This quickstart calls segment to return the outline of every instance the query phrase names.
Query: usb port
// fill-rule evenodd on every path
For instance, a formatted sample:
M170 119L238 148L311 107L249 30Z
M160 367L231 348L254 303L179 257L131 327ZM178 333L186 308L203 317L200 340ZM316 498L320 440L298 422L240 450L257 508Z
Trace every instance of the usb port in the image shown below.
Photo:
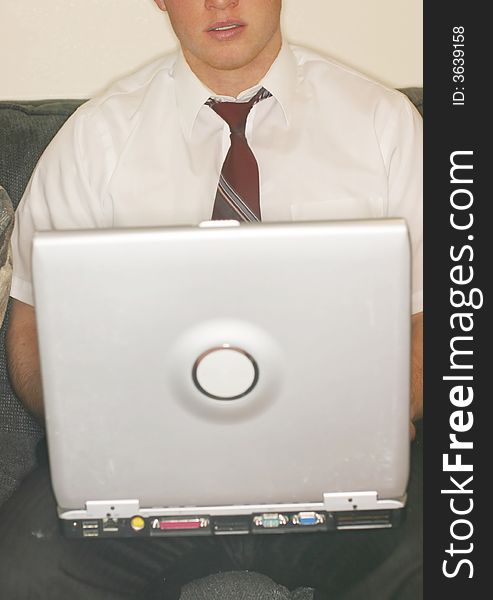
M99 526L98 521L96 520L85 520L83 521L82 522L82 527L83 531L96 530L98 530Z
M83 530L83 537L98 537L99 535L99 534L98 530Z

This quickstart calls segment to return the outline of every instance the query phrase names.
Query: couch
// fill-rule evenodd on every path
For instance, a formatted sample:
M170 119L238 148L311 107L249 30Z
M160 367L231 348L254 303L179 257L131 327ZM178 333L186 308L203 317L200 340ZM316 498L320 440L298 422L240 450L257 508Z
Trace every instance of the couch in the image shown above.
M0 184L6 191L0 191L0 270L5 282L9 275L8 248L7 242L12 224L12 208L9 204L8 195L14 209L20 200L35 165L41 153L64 122L83 101L79 100L48 100L33 102L0 102ZM36 445L43 435L43 431L39 424L26 412L10 386L6 367L5 346L5 334L9 311L7 306L4 322L0 331L0 504L10 496L23 478L36 464ZM422 114L423 109L422 88L407 88L403 90ZM1 294L0 296L0 323L3 312ZM6 285L4 282L4 300Z
M0 327L6 311L10 286L10 282L12 273L12 262L10 252L10 238L14 221L14 213L12 205L6 191L0 185Z

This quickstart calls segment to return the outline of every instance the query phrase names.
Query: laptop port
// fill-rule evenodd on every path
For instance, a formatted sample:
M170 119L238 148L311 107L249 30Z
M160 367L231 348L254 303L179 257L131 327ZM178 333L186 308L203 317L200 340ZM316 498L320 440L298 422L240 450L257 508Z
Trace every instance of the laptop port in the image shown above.
M99 524L98 520L82 520L82 537L99 537Z
M209 526L209 519L205 518L155 518L152 523L152 528L162 531L182 531L199 530Z
M300 512L292 516L292 524L300 526L314 526L323 524L325 521L325 516L321 514L314 512Z
M392 519L390 511L383 510L376 512L356 511L348 513L334 513L337 529L361 529L384 528L388 528L392 527Z
M116 519L108 517L109 518L104 518L102 522L102 531L105 533L117 533L119 530L119 526L118 519Z
M250 532L250 518L247 516L235 516L231 517L217 517L213 519L213 533L217 535L224 535L247 534Z
M131 527L133 531L138 532L142 531L145 528L146 524L145 520L141 517L141 516L137 515L131 519L130 523L130 527Z
M265 513L261 515L257 515L253 517L253 522L256 527L267 528L277 528L285 525L290 521L285 515L277 513Z
M93 537L99 537L99 531L97 530L83 530L82 534L84 538Z

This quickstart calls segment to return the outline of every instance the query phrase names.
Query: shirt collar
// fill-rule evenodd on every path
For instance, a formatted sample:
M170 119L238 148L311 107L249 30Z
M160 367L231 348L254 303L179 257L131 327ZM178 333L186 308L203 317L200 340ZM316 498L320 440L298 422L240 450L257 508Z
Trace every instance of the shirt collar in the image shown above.
M189 67L182 53L179 51L171 75L175 82L175 90L178 113L184 134L187 138L191 137L194 125L199 112L207 100L211 97L227 100L235 100L234 98L217 96L199 80ZM266 87L281 107L288 126L291 119L293 96L297 83L297 67L295 58L288 44L283 42L280 52L269 70L262 80L255 86L239 94L236 100L246 101L254 95L261 87Z
M284 42L276 59L267 73L260 83L260 87L265 87L273 96L277 101L281 107L286 121L286 125L289 125L291 120L296 88L298 83L298 69L295 57L288 43Z

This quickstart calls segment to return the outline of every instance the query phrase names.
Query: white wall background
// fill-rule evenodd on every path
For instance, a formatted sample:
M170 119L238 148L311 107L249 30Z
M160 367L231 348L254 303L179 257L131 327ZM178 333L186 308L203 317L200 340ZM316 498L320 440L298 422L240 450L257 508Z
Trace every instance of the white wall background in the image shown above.
M176 43L166 18L155 6L152 0L0 0L0 99L83 98L93 96L114 80L175 47ZM284 0L283 27L285 35L291 40L330 55L388 85L398 87L422 84L422 0Z

